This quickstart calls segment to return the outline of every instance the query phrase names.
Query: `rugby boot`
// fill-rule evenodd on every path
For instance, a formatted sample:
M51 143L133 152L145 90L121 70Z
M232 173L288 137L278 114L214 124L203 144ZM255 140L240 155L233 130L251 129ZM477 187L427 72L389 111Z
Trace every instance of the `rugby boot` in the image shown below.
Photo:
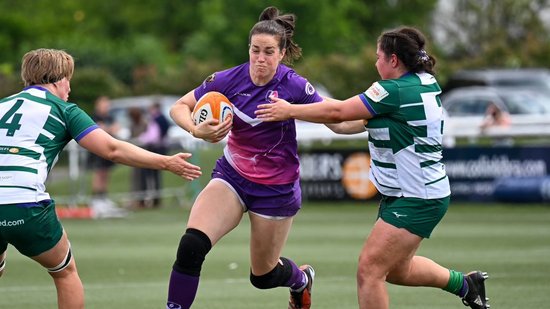
M487 303L489 299L486 296L485 286L484 282L488 277L487 272L474 271L465 275L465 278L468 284L468 291L462 299L463 304L470 307L474 309L487 309L491 306Z
M308 279L307 285L300 292L290 291L290 298L289 302L288 309L311 309L311 299L312 287L314 279L315 273L314 269L309 265L303 265L298 268L305 273Z

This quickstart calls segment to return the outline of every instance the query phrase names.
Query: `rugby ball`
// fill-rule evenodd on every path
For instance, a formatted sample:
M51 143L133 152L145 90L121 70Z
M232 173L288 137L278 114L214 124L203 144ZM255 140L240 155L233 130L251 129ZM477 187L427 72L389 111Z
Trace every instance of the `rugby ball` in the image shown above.
M233 117L233 105L226 96L218 92L212 91L204 94L198 101L195 106L193 110L192 117L194 121L195 125L197 125L207 120L212 119L216 119L222 122Z

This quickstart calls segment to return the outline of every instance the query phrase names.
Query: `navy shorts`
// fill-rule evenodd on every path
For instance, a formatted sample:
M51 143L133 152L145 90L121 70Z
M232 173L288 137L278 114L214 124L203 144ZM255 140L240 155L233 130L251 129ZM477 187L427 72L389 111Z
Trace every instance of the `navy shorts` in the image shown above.
M301 207L301 192L299 179L290 184L272 185L259 184L251 181L241 176L229 163L224 156L217 160L212 175L212 179L224 182L231 190L235 192L243 204L245 210L264 216L277 218L282 217L290 217L295 215Z

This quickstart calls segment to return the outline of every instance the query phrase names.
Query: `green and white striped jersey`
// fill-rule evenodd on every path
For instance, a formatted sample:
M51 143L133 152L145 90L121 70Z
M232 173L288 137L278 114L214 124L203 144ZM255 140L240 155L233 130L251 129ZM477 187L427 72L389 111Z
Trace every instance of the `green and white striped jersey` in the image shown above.
M45 182L48 174L56 162L59 154L70 140L78 140L97 127L94 121L74 103L68 103L53 95L43 88L32 86L15 95L0 100L0 204L6 204L36 202L50 198L45 187Z
M442 198L450 195L450 188L444 165L442 161L443 112L439 96L441 90L434 76L427 73L413 74L409 73L399 78L375 82L370 88L360 95L362 100L373 116L366 125L369 135L369 149L372 161L371 165L370 178L381 194L389 196L428 199Z

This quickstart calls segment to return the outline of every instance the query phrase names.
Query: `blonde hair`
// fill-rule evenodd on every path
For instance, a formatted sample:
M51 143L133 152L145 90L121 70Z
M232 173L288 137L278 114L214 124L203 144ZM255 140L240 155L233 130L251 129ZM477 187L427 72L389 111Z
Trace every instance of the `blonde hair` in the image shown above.
M54 83L64 78L71 79L74 71L74 58L63 50L47 49L42 48L27 52L23 57L21 69L21 77L25 86L48 84Z

